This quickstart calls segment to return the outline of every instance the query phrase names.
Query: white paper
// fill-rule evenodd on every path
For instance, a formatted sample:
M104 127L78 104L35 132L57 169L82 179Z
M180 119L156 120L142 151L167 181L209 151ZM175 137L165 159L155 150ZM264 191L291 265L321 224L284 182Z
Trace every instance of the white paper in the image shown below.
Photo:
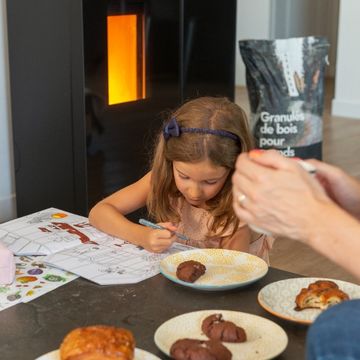
M74 274L47 266L43 262L43 256L38 256L34 257L28 256L15 256L16 271L15 280L11 285L0 285L0 311L19 303L26 303L71 281L78 277Z
M47 255L85 243L100 240L106 236L94 228L90 225L87 218L54 208L50 208L45 210L10 221L0 225L0 241L4 244L16 255Z
M192 247L176 243L166 252L159 254L149 252L142 248L106 234L96 229L90 225L87 218L76 215L54 208L50 208L0 225L0 240L16 255L47 255L41 260L48 265L71 272L101 285L137 283L159 273L159 264L162 259L172 253L192 249Z
M46 264L64 269L101 285L122 284L136 283L153 276L159 274L159 264L162 259L172 253L190 249L192 248L179 244L175 244L166 252L159 254L152 253L122 240L117 240L117 244L100 245L88 244L82 244L70 249L65 250L48 256L43 259Z

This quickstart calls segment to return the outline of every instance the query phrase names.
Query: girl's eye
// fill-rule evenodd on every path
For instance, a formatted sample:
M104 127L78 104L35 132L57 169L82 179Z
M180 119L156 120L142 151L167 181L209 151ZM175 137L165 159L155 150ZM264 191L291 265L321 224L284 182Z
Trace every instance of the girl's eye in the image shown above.
M213 185L217 183L217 181L215 180L211 180L213 181L205 181L205 183L209 185Z
M184 175L180 174L179 175L180 178L186 180L184 179L188 179L190 178Z

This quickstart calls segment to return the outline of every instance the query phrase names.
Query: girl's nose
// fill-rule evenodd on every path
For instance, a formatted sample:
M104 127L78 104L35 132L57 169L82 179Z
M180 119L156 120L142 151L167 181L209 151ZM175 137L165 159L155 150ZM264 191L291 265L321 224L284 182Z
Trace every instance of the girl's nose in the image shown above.
M200 186L194 185L189 188L189 194L192 199L196 199L201 197L201 188L199 187Z

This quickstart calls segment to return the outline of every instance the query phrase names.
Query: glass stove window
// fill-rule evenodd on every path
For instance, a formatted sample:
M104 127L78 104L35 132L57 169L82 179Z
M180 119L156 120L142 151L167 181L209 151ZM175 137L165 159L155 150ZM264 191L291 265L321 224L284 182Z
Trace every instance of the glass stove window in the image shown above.
M112 105L146 98L145 97L145 64L144 49L142 29L142 15L131 14L129 15L113 15L107 17L107 23L108 79L108 104Z

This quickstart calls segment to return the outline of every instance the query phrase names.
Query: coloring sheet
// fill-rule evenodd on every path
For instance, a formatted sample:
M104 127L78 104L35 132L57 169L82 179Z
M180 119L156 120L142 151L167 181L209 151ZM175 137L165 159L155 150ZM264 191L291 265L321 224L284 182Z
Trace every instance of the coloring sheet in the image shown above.
M77 278L77 276L71 273L50 267L43 263L43 256L32 257L28 256L15 256L16 270L15 281L10 285L0 285L0 311L22 302L28 302Z
M88 222L87 218L54 208L50 208L45 210L10 221L0 225L0 241L12 251L16 255L47 255L76 246L82 243L95 243L105 237L106 235L92 227Z
M65 250L45 257L44 260L48 265L54 266L71 272L101 285L122 284L136 283L148 278L156 275L160 272L159 267L160 261L165 257L176 252L192 249L192 247L176 243L166 252L160 254L151 252L122 240L117 239L114 241L112 240L106 245L82 244L70 249Z
M16 255L20 256L41 255L47 255L41 259L47 265L73 273L101 285L136 283L159 273L159 264L162 259L172 253L192 249L192 247L176 243L166 252L159 254L151 253L140 247L129 243L125 241L108 235L96 229L90 225L87 218L69 213L55 208L50 208L27 216L10 221L0 225L0 241Z

